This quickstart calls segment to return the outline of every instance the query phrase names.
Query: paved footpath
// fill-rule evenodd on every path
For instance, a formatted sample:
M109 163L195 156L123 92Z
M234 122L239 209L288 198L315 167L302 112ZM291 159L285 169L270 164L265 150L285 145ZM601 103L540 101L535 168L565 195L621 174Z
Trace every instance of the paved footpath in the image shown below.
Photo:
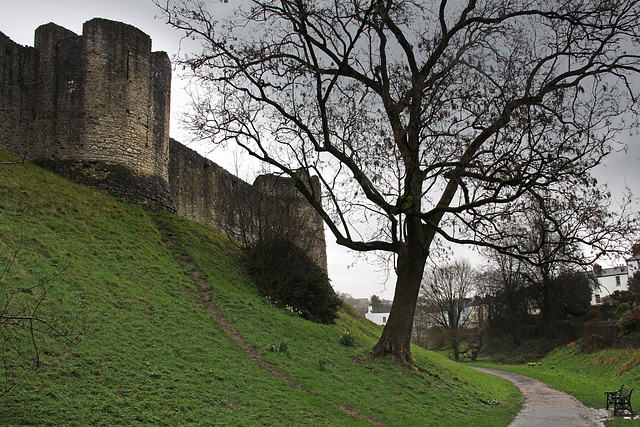
M587 407L570 395L553 389L548 385L538 380L518 374L509 372L484 368L474 367L473 369L501 377L513 383L522 393L524 402L522 410L509 427L526 427L559 426L566 427L581 426L604 426L604 420L609 419L609 412L604 409L599 410Z

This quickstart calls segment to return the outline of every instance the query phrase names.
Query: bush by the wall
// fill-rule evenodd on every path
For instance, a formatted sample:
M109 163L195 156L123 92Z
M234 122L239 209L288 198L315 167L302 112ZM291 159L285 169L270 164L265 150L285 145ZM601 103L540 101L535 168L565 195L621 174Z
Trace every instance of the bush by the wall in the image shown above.
M246 265L260 292L283 305L289 305L297 308L302 312L301 316L316 323L333 324L343 301L338 298L330 285L328 276L305 252L286 238L275 238L267 240L263 239L254 243L246 249Z

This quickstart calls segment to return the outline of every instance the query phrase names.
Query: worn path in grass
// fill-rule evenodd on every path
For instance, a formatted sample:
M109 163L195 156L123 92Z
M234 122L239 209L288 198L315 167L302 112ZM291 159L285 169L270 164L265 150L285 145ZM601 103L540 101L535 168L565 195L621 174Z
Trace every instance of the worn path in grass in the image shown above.
M604 421L610 416L606 410L599 410L587 407L570 395L553 389L548 385L538 380L515 373L485 368L472 367L480 371L501 377L513 383L521 392L523 396L523 408L516 418L509 427L565 426L604 426Z
M201 292L200 296L202 302L209 313L235 342L240 347L246 352L249 357L270 373L279 377L291 386L324 400L349 415L355 416L374 425L382 425L381 423L356 410L344 406L308 390L272 365L262 359L260 353L241 337L239 333L220 313L213 302L211 296L211 289L210 285L203 277L202 273L188 257L182 256L176 252L173 253L175 259L185 266L190 276L199 284ZM175 247L175 243L172 238L164 234L163 238L169 248ZM157 227L162 232L162 227Z

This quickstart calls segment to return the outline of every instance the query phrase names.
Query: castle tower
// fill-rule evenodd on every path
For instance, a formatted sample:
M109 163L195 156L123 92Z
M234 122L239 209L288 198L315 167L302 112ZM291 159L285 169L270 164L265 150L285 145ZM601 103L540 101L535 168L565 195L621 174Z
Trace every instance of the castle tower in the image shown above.
M168 186L170 81L171 65L167 53L151 51L151 41L148 35L127 24L97 18L84 23L82 37L51 22L36 29L35 48L39 54L38 71L38 99L35 106L35 140L38 145L30 150L31 159L62 175L88 185L94 186L152 209L174 209Z
M328 271L326 249L323 220L303 195L297 189L293 178L271 174L265 174L257 177L253 184L259 192L277 199L281 205L277 216L281 216L289 224L283 224L290 230L292 239L300 248L304 249L315 262L326 271ZM301 169L296 172L297 178L301 180L311 191L317 201L321 202L322 192L318 176L310 176L305 170Z

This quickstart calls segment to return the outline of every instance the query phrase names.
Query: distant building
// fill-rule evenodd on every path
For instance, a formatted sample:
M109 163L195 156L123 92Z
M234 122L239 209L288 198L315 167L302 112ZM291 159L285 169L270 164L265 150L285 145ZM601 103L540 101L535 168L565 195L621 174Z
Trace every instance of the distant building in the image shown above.
M468 322L466 326L469 328L479 328L483 327L486 323L488 315L488 305L484 299L478 296L474 297L466 308L467 312L466 317L467 315Z
M371 306L369 306L366 313L364 314L365 318L379 325L386 325L390 314L391 304L384 304L380 307L375 309Z
M603 268L597 264L594 265L592 274L597 283L597 287L594 291L591 302L592 306L601 304L602 299L616 291L626 291L629 287L628 283L630 278L640 269L640 244L635 244L632 249L632 256L626 260L626 265L623 265L610 268Z

